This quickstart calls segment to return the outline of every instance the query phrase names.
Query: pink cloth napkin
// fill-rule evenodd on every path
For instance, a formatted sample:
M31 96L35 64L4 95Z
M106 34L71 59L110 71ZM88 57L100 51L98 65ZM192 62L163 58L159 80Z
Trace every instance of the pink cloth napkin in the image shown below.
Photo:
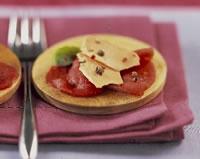
M57 19L47 19L46 21L48 40L50 45L67 37L82 34L99 32L108 33L115 33L129 36L136 37L149 43L161 50L167 61L169 66L169 73L167 83L164 92L159 95L155 100L145 106L134 111L108 116L86 116L65 112L56 108L55 108L44 102L36 95L35 97L37 122L40 138L40 142L123 142L167 141L182 139L183 137L182 126L191 122L193 118L191 112L188 107L186 90L180 52L177 41L175 26L170 24L162 25L163 24L155 25L147 18L143 17L112 17L110 18L89 18L81 19L77 18ZM9 102L0 106L0 120L3 121L0 125L0 141L3 142L15 143L19 132L22 97L21 88L18 92ZM172 87L171 86L176 80L180 82ZM175 60L168 60L173 57ZM160 118L156 120L152 120L158 118L159 116ZM175 69L173 68L176 63ZM181 79L181 82L177 79Z
M151 103L150 106L146 105L142 110L138 109L137 111L114 115L112 116L83 116L65 112L52 107L40 100L36 100L36 112L38 123L39 133L43 136L47 135L64 134L64 133L71 134L84 134L101 132L106 131L115 132L113 131L121 132L133 130L144 130L152 128L155 124L154 120L147 121L148 120L159 116L166 111L166 107L162 99L162 95L161 95ZM115 25L117 19L106 19L102 18L97 24L96 19L89 19L75 20L71 19L49 20L46 21L48 41L50 45L60 40L73 35L87 33L95 32L100 32L104 31L110 32L111 27L117 32L120 28ZM146 41L151 43L153 45L155 44L155 40L153 40L153 28L151 23L148 18L134 18L134 21L130 23L137 28L144 26L142 30L143 33L141 37ZM16 113L15 117L20 118L20 112L19 108L22 102L20 98L22 94L21 90L8 102L1 107L6 109L2 113L2 118L6 119L6 117L12 110L12 113ZM5 136L9 136L16 137L19 132L19 120L11 118L3 123L1 127L1 134ZM87 25L86 21L94 25L88 26L84 26L77 31L73 26L78 26ZM135 36L139 37L138 31L135 29ZM58 30L64 30L61 32L54 31L56 26ZM121 17L121 23L126 23L128 19L124 21ZM65 27L69 20L71 25L67 25L68 28ZM16 110L11 109L15 106ZM132 28L128 27L126 28L129 30ZM128 31L124 33L128 35ZM144 117L143 114L148 114ZM7 24L2 22L5 26ZM4 37L3 41L6 41ZM59 121L60 124L56 123ZM142 123L144 121L148 122ZM7 109L10 108L10 111Z

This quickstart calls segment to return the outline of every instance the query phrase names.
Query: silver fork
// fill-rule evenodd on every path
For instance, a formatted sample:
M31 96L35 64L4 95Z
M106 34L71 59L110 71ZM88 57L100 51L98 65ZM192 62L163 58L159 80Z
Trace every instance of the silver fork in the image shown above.
M40 19L33 19L32 21L26 18L19 19L15 17L9 19L8 41L8 46L16 53L22 63L23 73L24 96L23 108L23 114L21 126L21 132L19 138L19 149L22 159L35 159L37 155L38 149L38 139L36 127L35 117L33 109L31 89L31 68L32 62L37 56L40 53L46 48L46 37L44 25Z

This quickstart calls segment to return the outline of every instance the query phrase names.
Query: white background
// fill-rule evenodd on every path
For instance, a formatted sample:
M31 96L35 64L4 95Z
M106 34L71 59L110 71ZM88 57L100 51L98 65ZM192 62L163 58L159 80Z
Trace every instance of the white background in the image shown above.
M135 158L139 159L150 158L157 159L155 158L164 159L172 158L183 159L190 158L195 159L199 158L200 154L200 73L199 69L200 65L200 8L175 8L169 8L165 7L161 8L143 7L98 7L86 6L84 7L52 8L45 9L43 8L19 8L15 9L11 8L0 7L0 17L5 17L13 15L26 15L59 17L62 16L102 16L119 15L123 16L130 15L149 15L153 21L172 21L177 23L179 35L185 66L190 100L190 104L195 116L195 120L193 124L185 128L186 138L181 142L158 144L87 144L56 144L40 145L38 159L81 159L85 158L90 159L122 159ZM16 145L10 145L0 144L0 159L19 159L18 149Z

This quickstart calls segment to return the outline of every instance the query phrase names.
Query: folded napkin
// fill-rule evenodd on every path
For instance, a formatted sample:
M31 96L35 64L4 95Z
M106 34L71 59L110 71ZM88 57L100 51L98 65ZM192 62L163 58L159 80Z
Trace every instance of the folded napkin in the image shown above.
M112 17L108 18L80 18L50 19L45 20L47 28L48 42L50 45L68 37L82 34L95 33L114 33L138 38L147 42L158 48L163 54L167 61L169 70L166 88L158 97L148 104L133 111L113 115L99 116L87 116L75 114L63 111L53 107L42 100L35 94L36 115L38 128L40 137L40 142L81 142L85 143L108 142L131 142L164 141L178 140L183 138L182 126L191 122L193 118L191 112L188 107L187 99L187 93L184 79L184 75L180 52L177 40L175 26L171 24L153 24L147 17ZM0 141L3 142L16 143L20 128L20 123L22 99L22 91L20 88L15 96L8 102L0 106L0 118L1 122L0 129Z

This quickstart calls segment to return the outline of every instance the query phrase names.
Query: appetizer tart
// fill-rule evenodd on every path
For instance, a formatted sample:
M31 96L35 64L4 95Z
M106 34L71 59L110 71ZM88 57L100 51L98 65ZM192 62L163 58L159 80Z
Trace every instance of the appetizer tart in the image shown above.
M32 76L35 87L38 92L45 100L59 108L69 111L86 114L111 114L130 110L141 106L155 98L162 90L166 81L167 67L164 59L158 51L145 43L136 39L118 35L98 34L93 34L69 38L69 39L56 44L45 51L38 57L34 63L32 71Z
M12 97L12 96L16 91L20 84L21 80L21 67L19 59L17 57L11 50L0 44L0 104L4 103L5 102L10 98Z

